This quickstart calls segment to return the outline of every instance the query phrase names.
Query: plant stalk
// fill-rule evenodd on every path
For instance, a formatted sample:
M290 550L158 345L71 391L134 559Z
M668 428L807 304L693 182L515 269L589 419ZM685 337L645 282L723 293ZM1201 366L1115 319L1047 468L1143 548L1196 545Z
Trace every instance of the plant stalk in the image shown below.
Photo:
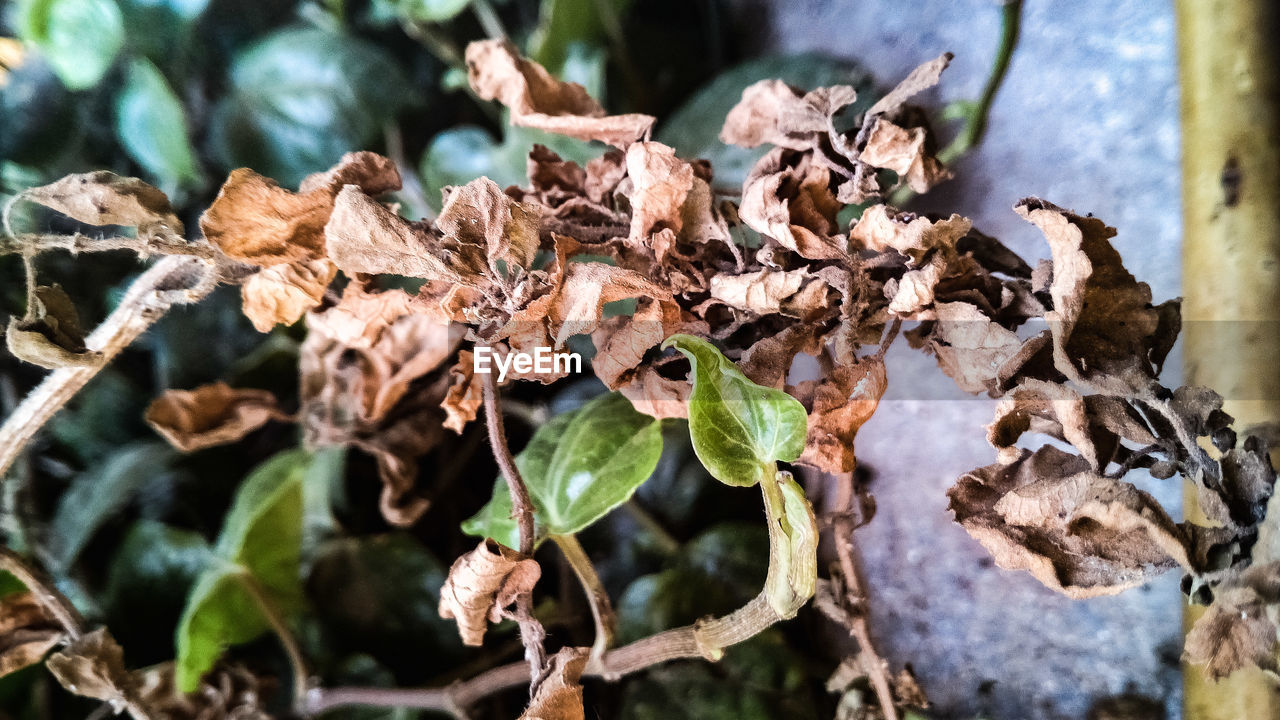
M617 618L610 599L587 553L574 534L550 536L559 548L581 584L588 600L595 625L595 637L590 654L589 664L598 662L602 659L605 652L613 643Z
M1280 420L1280 262L1280 48L1274 41L1280 26L1280 9L1273 0L1176 0L1181 95L1183 194L1183 330L1186 383L1213 387L1224 395L1227 411L1246 427L1255 423ZM1239 671L1217 683L1206 679L1200 667L1184 666L1184 717L1188 720L1227 720L1280 717L1280 696L1266 675L1256 668ZM1195 489L1188 484L1183 497L1188 520L1205 522L1197 507ZM1184 616L1184 632L1199 618L1204 608L1189 605Z

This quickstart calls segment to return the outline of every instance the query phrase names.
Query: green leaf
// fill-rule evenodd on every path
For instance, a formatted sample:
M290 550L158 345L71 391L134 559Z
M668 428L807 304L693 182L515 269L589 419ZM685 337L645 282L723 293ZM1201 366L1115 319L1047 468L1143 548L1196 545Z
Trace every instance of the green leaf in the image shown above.
M251 641L270 628L266 614L295 608L301 599L300 560L303 525L303 483L312 457L303 450L281 452L255 469L241 486L226 517L210 565L204 570L192 591L177 630L176 682L183 692L194 691L204 673L215 663L227 646Z
M540 535L575 533L590 525L627 500L654 471L662 450L661 424L652 417L636 412L625 397L613 393L597 397L576 411L557 416L537 431L527 447L517 456L516 461L535 507L535 519ZM463 524L463 532L494 539L511 547L519 547L517 524L510 518L511 504L505 481L500 478L495 487L493 498L478 514Z
M677 334L667 339L662 348L674 347L688 358L693 368L694 389L689 402L690 434L697 457L714 477L728 485L749 486L774 475L776 461L795 461L804 450L808 416L799 401L782 391L754 384L710 342L689 335Z
M212 121L214 150L227 168L248 166L288 186L296 186L307 174L325 170L346 152L365 148L378 137L385 122L395 117L414 94L400 66L383 50L357 38L316 29L290 29L274 33L236 57L230 74L231 94L219 104Z
M50 550L58 569L66 570L76 559L97 530L127 505L144 485L171 472L169 465L177 455L167 444L156 442L141 442L119 449L97 467L78 475L60 501L50 526Z
M126 152L164 187L171 188L181 185L198 185L201 181L194 149L191 144L182 104L156 66L147 59L134 59L128 66L124 85L115 98L115 132Z
M726 115L738 103L745 88L760 80L776 78L805 90L837 84L853 85L859 93L859 100L845 112L847 116L865 111L876 98L870 74L847 61L812 53L797 55L774 55L751 60L725 71L697 92L679 109L668 117L659 129L656 139L675 148L682 157L696 157L709 159L715 169L717 185L740 186L752 166L770 148L764 147L749 149L727 145L718 140Z
M530 57L558 76L580 83L577 78L562 77L564 66L575 47L601 44L607 38L609 22L615 23L631 4L631 0L541 0L538 25L531 36L528 44Z
M64 84L71 90L83 90L95 86L111 66L124 43L123 23L120 9L113 0L26 0L18 6L18 34L21 39L39 49Z

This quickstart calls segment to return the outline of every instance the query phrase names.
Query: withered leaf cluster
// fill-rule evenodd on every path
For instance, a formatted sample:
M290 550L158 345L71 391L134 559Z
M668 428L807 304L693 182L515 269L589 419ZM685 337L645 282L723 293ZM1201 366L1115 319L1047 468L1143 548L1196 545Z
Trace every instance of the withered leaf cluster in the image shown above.
M147 419L179 448L194 449L237 439L272 419L294 419L310 445L351 445L376 457L384 486L382 512L393 524L411 524L426 510L428 490L417 487L417 460L475 418L483 391L471 363L479 345L496 354L563 348L572 336L590 336L594 374L655 418L683 416L689 391L687 360L659 348L675 332L712 339L755 383L791 392L809 412L809 435L800 464L837 474L855 469L855 434L874 412L889 381L883 350L904 322L914 323L906 335L965 390L1001 399L988 434L999 460L962 476L949 494L956 519L1006 567L1027 570L1048 586L1077 598L1117 592L1175 567L1186 573L1199 598L1216 602L1192 636L1190 651L1217 674L1261 660L1275 644L1274 628L1263 625L1275 596L1246 573L1275 477L1262 438L1237 436L1217 394L1203 388L1164 388L1157 377L1180 328L1178 301L1153 304L1150 288L1125 271L1105 223L1029 197L1014 208L1046 238L1053 257L1034 268L960 215L926 216L902 211L882 202L897 187L923 192L949 177L924 113L908 102L937 83L951 56L926 62L861 115L848 112L857 95L848 85L801 90L772 79L748 87L726 119L720 138L731 144L768 147L736 194L717 187L711 166L649 139L653 117L609 114L579 86L559 81L501 41L470 45L466 64L473 91L507 106L512 123L602 143L600 156L581 166L537 145L528 156L528 184L503 188L486 178L446 189L441 213L434 220L409 220L379 197L400 187L395 164L372 153L354 153L291 192L245 169L234 172L200 222L207 239L228 257L258 268L243 286L244 311L261 331L306 317L297 413L286 412L266 393L215 386L160 397ZM457 617L466 641L478 643L487 619L507 604L512 570L488 567L506 556L483 545L458 562L442 612ZM1208 523L1175 522L1155 500L1124 477L1137 470L1194 482ZM789 383L790 368L801 353L816 357L825 370L819 380ZM74 341L53 336L71 324L52 312L37 332L75 352ZM422 280L415 294L383 289L386 274ZM554 382L568 370L511 372L508 380ZM1032 433L1057 439L1056 446L1022 443ZM850 222L852 204L866 208Z

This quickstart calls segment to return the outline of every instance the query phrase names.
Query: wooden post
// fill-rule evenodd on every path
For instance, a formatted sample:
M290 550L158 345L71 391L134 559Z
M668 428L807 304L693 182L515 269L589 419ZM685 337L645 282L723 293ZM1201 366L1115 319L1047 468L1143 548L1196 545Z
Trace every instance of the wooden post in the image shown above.
M1227 411L1237 418L1240 428L1259 422L1280 420L1280 241L1280 64L1277 60L1280 5L1273 0L1176 0L1181 93L1184 241L1184 352L1187 383L1213 387L1227 399ZM1280 697L1272 681L1257 670L1239 672L1217 683L1205 679L1199 667L1184 667L1185 720L1264 720L1280 717ZM1184 494L1188 519L1198 516L1194 492ZM1203 608L1189 607L1184 617L1184 631L1199 617Z

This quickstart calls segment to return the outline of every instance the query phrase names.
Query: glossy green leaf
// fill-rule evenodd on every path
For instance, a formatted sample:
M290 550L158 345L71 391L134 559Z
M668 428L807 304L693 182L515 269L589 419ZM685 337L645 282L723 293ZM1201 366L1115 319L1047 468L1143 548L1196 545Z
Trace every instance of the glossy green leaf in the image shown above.
M177 455L166 443L150 441L125 446L109 456L99 466L78 475L60 501L50 526L50 550L57 567L65 570L73 563L98 529L128 505L145 484L171 473L170 464Z
M541 428L516 460L535 507L535 519L539 535L575 533L590 525L627 500L655 469L662 450L661 424L649 416L636 412L625 397L614 393L599 396L576 411L557 416ZM463 530L470 534L493 538L512 547L518 547L518 531L510 515L511 503L504 480L498 479L492 499L477 515L464 523Z
M211 122L214 150L227 168L248 166L288 186L296 186L305 175L326 169L346 152L367 148L378 137L384 124L410 102L409 84L398 64L382 49L353 37L317 29L292 29L276 32L236 57L230 73L231 94L220 103Z
M808 415L799 402L784 392L754 384L710 342L689 335L679 334L668 339L662 347L674 347L688 357L693 369L694 389L689 402L690 434L697 457L714 477L729 485L750 486L773 475L776 461L795 461L804 450Z
M192 146L182 105L164 77L151 61L143 59L135 59L129 63L124 84L115 98L115 128L117 136L127 153L163 187L198 184L201 179L194 150Z
M571 55L585 47L603 45L607 39L610 23L615 23L631 4L631 0L541 0L538 25L529 40L529 56L563 79L581 83L578 78L566 77L564 71ZM587 86L598 97L599 91Z
M124 32L121 12L114 0L26 0L18 6L18 32L21 39L37 48L50 64L63 83L71 90L83 90L95 86L111 66L124 43Z
M264 603L277 612L295 608L301 597L299 567L303 526L303 484L312 457L304 451L290 451L278 454L255 469L240 488L227 515L210 564L200 576L188 600L178 628L176 680L180 689L189 693L228 646L253 640L269 628Z
M770 147L748 149L724 144L718 139L725 117L739 101L745 88L760 80L776 78L805 90L837 84L854 85L860 97L852 108L845 111L846 115L854 115L867 109L876 98L870 75L848 61L813 53L797 55L775 55L750 60L725 71L697 92L678 110L666 118L655 136L658 140L675 148L682 157L698 157L710 160L716 172L716 183L733 187L741 185L750 169Z

